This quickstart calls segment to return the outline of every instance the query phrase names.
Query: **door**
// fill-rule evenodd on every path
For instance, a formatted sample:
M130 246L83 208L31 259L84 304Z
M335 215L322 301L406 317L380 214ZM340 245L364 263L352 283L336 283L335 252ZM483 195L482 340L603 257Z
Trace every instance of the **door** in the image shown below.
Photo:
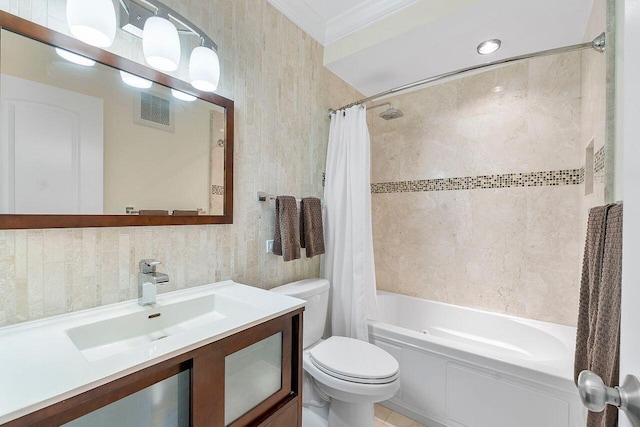
M620 381L629 374L640 377L640 154L640 51L637 44L640 39L640 3L636 0L617 0L616 5L616 99L616 157L623 161L617 163L618 168L622 165L622 173L616 176L618 183L622 175L622 188L617 197L622 194L624 202L622 298L621 340L620 351ZM631 423L622 410L619 415L619 427L630 427Z
M98 214L103 212L103 101L98 98L3 74L1 78L2 110L0 148L1 183L0 188L0 214L62 214L93 213Z

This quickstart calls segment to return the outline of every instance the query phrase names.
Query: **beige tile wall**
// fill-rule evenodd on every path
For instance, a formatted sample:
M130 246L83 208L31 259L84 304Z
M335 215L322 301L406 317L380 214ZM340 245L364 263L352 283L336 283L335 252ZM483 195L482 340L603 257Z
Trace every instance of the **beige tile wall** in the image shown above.
M606 97L607 86L606 65L606 55L590 50L586 50L582 52L581 64L582 86L581 90L582 94L581 145L584 157L584 149L593 141L594 153L603 148L606 141L606 110L607 106ZM606 14L606 0L595 0L585 34L584 41L591 41L605 30ZM586 231L586 225L588 209L605 203L605 170L595 174L593 184L593 193L585 195L583 207L584 229Z
M558 186L487 189L410 193L374 194L372 198L375 255L378 288L435 300L569 325L576 323L580 269L582 257L584 185ZM532 60L437 85L390 99L406 116L389 122L377 117L380 110L368 111L372 140L372 182L397 181L581 168L584 164L583 109L597 117L595 103L602 102L599 95L581 98L586 89L580 82L584 67L580 51ZM492 91L497 85L505 88L500 92ZM599 93L599 88L588 88Z
M0 231L0 326L134 298L137 292L136 275L139 259L153 257L162 261L161 271L168 273L173 281L162 292L228 279L264 288L319 274L319 259L285 262L264 252L265 241L273 236L274 204L256 202L256 192L261 190L277 194L310 195L321 196L328 130L327 108L342 105L360 97L357 92L322 66L322 47L263 0L171 0L165 2L204 29L218 43L223 77L217 93L235 100L235 201L234 224L226 226L140 227L91 229ZM0 0L0 9L66 33L65 0ZM125 35L117 39L111 50L132 60L143 61L140 42L131 36ZM186 72L183 66L175 75L184 77Z

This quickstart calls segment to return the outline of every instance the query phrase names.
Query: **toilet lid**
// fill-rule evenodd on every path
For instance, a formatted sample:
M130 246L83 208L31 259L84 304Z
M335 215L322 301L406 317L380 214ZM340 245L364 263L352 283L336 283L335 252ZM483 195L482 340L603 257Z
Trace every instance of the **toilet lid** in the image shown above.
M334 336L317 345L309 351L310 358L313 364L328 375L348 381L370 384L388 383L394 381L398 375L399 365L395 358L383 350L367 342L350 338Z

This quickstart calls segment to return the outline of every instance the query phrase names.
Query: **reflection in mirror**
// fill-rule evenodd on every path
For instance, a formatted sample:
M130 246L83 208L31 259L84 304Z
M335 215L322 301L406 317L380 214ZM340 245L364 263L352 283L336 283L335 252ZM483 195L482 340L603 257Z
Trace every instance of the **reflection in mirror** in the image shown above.
M72 53L3 29L1 43L1 75L0 202L0 214L25 214L220 215L224 215L225 151L225 108Z

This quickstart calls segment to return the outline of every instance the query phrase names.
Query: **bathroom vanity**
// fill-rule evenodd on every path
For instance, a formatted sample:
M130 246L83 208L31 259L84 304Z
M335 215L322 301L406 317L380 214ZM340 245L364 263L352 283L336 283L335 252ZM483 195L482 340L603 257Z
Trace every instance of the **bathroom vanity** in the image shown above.
M182 426L301 426L301 373L303 301L229 281L159 295L155 307L143 307L132 301L97 308L4 328L0 332L0 425L8 427L32 425L45 426L169 425Z

